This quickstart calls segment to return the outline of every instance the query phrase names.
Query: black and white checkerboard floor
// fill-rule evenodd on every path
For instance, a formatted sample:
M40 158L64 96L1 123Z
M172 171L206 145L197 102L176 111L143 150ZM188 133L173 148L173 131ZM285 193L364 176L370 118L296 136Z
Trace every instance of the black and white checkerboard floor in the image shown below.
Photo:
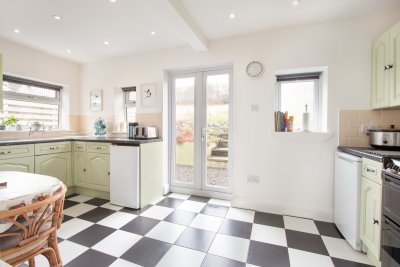
M227 266L310 267L367 267L369 262L367 256L352 249L342 237L333 224L294 217L263 213L229 207L231 202L220 200L172 193L158 202L141 210L134 210L112 205L106 200L79 195L68 196L65 202L64 221L58 233L60 250L65 267L111 266L116 267L152 266L169 267L223 267ZM38 267L49 266L43 256L39 256L35 259Z

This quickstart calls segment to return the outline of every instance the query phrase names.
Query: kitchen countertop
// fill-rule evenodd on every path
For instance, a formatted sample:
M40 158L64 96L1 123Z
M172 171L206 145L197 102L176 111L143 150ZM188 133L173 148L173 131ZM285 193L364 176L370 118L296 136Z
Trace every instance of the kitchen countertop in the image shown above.
M67 136L65 137L45 138L17 139L6 139L0 140L0 146L17 145L24 144L47 143L53 142L74 141L97 142L106 142L114 144L126 145L130 145L135 146L142 144L156 142L161 142L162 140L161 138L153 139L138 139L118 138L106 137L84 136Z
M388 157L393 158L399 158L399 151L397 150L391 150L378 149L371 147L355 147L339 146L338 149L339 151L347 153L355 156L367 158L373 160L382 162L384 160L383 159L382 155L377 155L381 152L386 152L384 153L391 156ZM365 150L374 152L375 150L378 154L369 153ZM393 155L389 155L391 151L393 152Z

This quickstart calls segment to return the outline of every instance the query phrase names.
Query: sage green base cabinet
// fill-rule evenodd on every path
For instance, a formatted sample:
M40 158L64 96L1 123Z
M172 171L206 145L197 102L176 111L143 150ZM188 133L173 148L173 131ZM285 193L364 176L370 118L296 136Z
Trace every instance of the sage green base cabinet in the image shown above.
M36 156L35 159L35 173L40 174L51 176L55 177L62 181L66 186L72 186L71 165L71 152L67 152L65 153L60 153L44 155Z
M86 174L87 182L87 187L92 189L109 192L110 183L109 182L109 154L91 153L87 153L86 158L87 156L87 176Z
M73 152L73 175L74 185L76 186L85 187L87 186L86 177L86 152Z
M0 160L0 171L17 171L21 172L34 173L35 163L34 165L35 160L34 157L21 157L23 158L8 159Z

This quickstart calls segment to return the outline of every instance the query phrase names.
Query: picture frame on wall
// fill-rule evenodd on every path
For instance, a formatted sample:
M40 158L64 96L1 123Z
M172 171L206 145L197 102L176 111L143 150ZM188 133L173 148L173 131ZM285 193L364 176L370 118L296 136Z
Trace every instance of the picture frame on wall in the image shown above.
M90 93L90 110L93 111L102 111L102 90L92 90Z
M142 107L152 107L156 106L156 97L157 91L156 93L157 88L155 83L151 83L153 84L145 84L141 85L141 103Z

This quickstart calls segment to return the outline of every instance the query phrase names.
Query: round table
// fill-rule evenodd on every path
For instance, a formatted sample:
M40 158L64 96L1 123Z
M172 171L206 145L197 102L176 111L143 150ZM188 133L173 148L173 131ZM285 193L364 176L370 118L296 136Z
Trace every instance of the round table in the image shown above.
M0 187L0 212L17 208L37 202L52 196L56 191L60 189L63 184L61 181L53 177L42 175L29 173L8 171L0 171L0 184L6 181L7 185ZM0 220L0 234L11 227L11 224L5 222Z

